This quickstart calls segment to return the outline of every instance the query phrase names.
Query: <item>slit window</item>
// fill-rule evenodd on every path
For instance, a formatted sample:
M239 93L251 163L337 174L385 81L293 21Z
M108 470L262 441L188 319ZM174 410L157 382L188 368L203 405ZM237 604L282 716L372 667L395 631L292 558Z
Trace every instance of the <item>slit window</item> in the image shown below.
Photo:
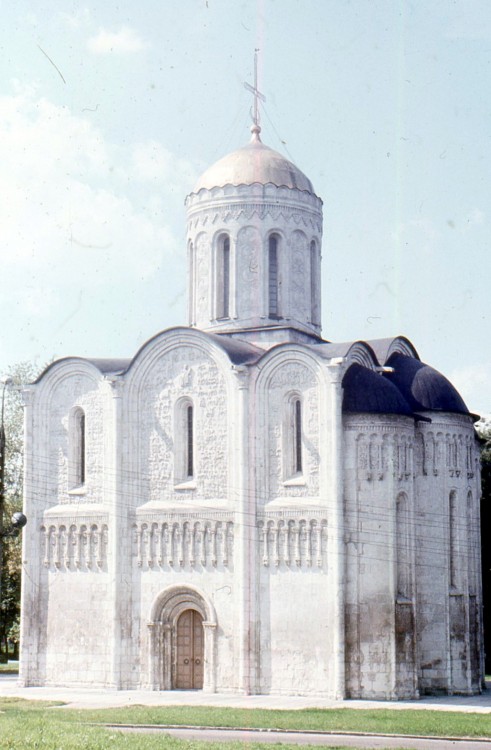
M188 404L186 408L186 478L191 479L194 475L194 461L193 450L194 446L193 429L193 406Z
M301 403L299 399L296 399L293 404L293 433L293 465L294 473L298 474L302 472L302 426Z
M272 235L269 237L268 260L268 307L269 317L274 318L278 317L279 312L278 299L278 285L279 281L278 268L278 239L277 235Z
M219 239L217 254L217 275L216 282L217 298L216 315L217 319L230 317L230 239L226 234Z
M85 484L86 466L85 454L86 444L86 435L85 414L82 412L79 416L79 474L80 484Z
M86 478L86 417L84 411L77 407L72 413L70 418L69 439L69 488L72 489L84 485Z

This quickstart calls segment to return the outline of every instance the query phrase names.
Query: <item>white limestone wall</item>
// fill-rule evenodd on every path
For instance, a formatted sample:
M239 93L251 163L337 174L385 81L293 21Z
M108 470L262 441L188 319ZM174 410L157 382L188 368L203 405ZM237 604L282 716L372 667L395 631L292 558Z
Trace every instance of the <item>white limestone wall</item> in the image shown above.
M336 453L333 435L336 423L335 412L341 409L340 399L332 396L333 381L328 367L316 357L295 346L286 346L270 352L261 363L251 402L251 419L255 432L257 519L256 563L258 572L258 692L320 694L341 698L344 688L339 668L340 657L343 661L343 645L339 639L340 619L339 602L344 594L340 577L342 564L338 556L337 540L342 533L336 524L342 523L336 515ZM292 399L300 399L302 414L302 472L291 472L291 443L294 426L290 406Z
M321 305L320 272L322 225L321 200L307 192L271 185L225 186L202 191L187 197L190 294L190 325L205 330L239 331L246 328L278 325L278 318L269 318L268 301L268 237L275 233L278 238L278 274L279 316L282 322L310 333L320 334L320 309ZM230 239L230 316L220 320L217 300L223 280L218 257L220 239L225 233ZM311 241L315 242L315 253L311 253Z
M416 660L414 629L415 614L413 512L413 421L407 417L354 414L344 416L345 459L346 589L346 681L347 697L380 699L413 698L417 696ZM397 525L402 522L397 508L400 501L405 503L405 532L401 535Z
M431 414L431 423L418 424L419 466L416 482L416 538L416 562L418 573L417 599L418 605L418 648L420 656L420 689L422 693L445 692L467 694L480 692L482 673L479 654L482 649L480 563L480 545L478 540L479 516L479 495L476 445L471 419L464 416Z
M269 551L260 553L260 607L259 692L285 694L320 694L334 696L335 664L333 658L333 615L332 598L328 595L327 542L327 523L325 519L298 516L294 519L276 521L266 533L269 537L265 544Z
M107 604L111 588L107 574L108 540L111 531L104 499L104 390L99 372L88 363L74 359L60 361L51 367L38 385L30 387L26 395L26 442L25 511L29 521L24 537L23 559L26 573L23 581L21 639L21 683L26 684L74 684L78 682L106 684L110 669L107 639L102 639L94 623L107 631L111 620ZM74 480L71 449L73 439L71 415L76 408L83 409L86 419L85 481L82 486Z
M106 572L97 573L85 570L74 573L56 570L48 573L44 585L49 592L46 611L46 628L47 638L44 659L45 663L44 684L65 685L108 686L111 681L111 655L112 645L107 636L111 621L111 601L108 593L111 585Z

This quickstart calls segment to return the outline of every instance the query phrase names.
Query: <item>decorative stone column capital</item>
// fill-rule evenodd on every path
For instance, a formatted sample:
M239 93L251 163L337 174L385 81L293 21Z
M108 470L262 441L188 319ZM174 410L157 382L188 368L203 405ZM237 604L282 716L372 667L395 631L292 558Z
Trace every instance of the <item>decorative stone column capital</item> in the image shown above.
M114 398L121 398L125 383L125 381L122 376L116 375L104 375L104 381L108 383L111 389Z

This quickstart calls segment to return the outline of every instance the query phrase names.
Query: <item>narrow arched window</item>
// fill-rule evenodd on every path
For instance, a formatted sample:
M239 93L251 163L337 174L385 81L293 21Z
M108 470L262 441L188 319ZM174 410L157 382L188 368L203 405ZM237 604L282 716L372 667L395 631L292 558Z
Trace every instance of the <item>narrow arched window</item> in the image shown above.
M278 288L279 284L278 261L278 236L273 234L269 236L268 255L268 310L270 318L277 318L279 315L279 299Z
M216 261L216 318L230 318L230 239L228 235L224 235L219 238L217 252Z
M301 403L299 398L293 401L293 467L294 473L302 473L302 424Z
M71 489L81 486L85 483L86 479L86 418L83 410L77 407L70 415L69 426L69 484Z
M194 441L193 410L193 405L188 404L186 408L186 455L185 459L186 469L186 478L189 479L194 476Z
M283 417L282 442L283 454L282 452L283 480L286 482L303 483L304 458L303 449L303 428L302 401L299 393L291 393L286 396Z
M194 409L193 404L189 398L183 398L177 402L175 410L175 428L174 445L175 449L174 460L175 465L174 470L174 480L177 485L187 482L193 479L195 474L194 418Z

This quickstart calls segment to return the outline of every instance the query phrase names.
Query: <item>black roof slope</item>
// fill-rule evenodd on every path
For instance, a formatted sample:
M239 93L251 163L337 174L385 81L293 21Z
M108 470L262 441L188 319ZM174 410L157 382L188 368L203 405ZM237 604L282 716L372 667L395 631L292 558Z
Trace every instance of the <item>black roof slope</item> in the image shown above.
M343 412L348 413L353 412L379 414L394 414L412 416L412 410L398 388L379 374L355 362L347 370L342 381L343 389Z
M393 372L384 373L384 377L397 387L410 406L413 411L434 411L455 413L468 415L469 411L461 396L447 378L435 369L416 359L396 353L387 360L387 366L393 368Z

